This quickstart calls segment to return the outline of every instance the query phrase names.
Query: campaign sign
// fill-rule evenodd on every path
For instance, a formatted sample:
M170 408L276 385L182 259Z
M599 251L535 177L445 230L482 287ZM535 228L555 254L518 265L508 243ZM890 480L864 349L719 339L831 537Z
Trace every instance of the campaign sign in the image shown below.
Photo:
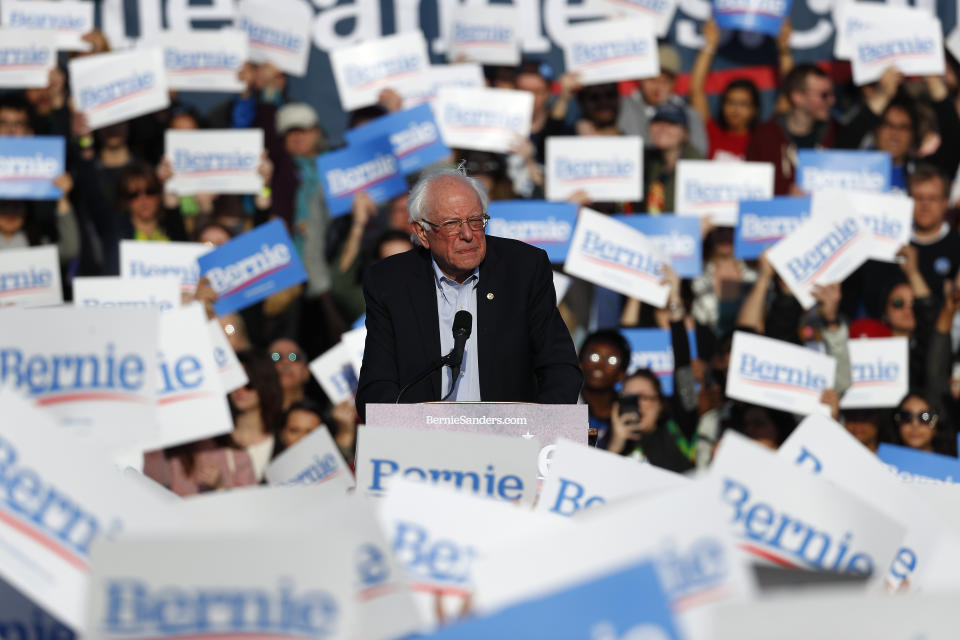
M645 18L653 21L657 38L666 38L675 14L677 6L676 0L594 0L594 6L605 9L612 15L630 18Z
M654 32L655 24L651 19L639 18L583 22L571 24L565 28L564 43L564 67L566 71L578 73L580 81L585 85L599 84L659 76L660 70L656 36Z
M83 629L83 606L91 565L90 550L132 525L150 526L153 522L167 518L163 503L150 492L124 478L114 468L100 443L83 439L57 425L50 416L35 408L12 390L0 390L0 413L4 418L0 441L0 475L3 479L0 507L0 576L18 590L75 630ZM0 631L13 632L13 628L0 626Z
M341 334L341 340L344 344L349 355L353 371L356 377L358 377L362 364L367 332L365 325L357 328L348 330Z
M261 0L243 0L238 4L236 23L238 29L246 33L248 38L249 58L255 62L270 62L283 72L293 76L302 77L306 75L311 47L310 30L314 15L310 5L299 0L272 0L268 2Z
M676 627L653 562L648 561L614 571L531 601L520 603L484 617L473 618L448 626L428 637L432 640L483 640L500 637L509 637L519 629L533 629L544 638L578 637L583 638L643 638L653 640L680 640L681 636Z
M23 88L46 88L49 83L49 72L56 65L57 55L55 43L56 33L49 31L40 31L21 29L4 28L0 28L0 88L18 89Z
M677 215L709 216L715 226L736 227L740 201L770 200L774 194L774 169L772 164L763 162L744 162L728 163L699 160L679 160L676 168L675 207Z
M779 410L802 414L823 413L826 407L819 402L823 390L834 388L837 359L803 347L763 336L737 331L733 338L726 388L726 393L728 397Z
M566 440L560 440L555 448L551 464L551 472L544 482L535 511L570 517L583 510L602 505L620 499L647 493L667 491L687 484L690 480L682 475L596 448Z
M4 0L0 5L0 22L6 27L17 29L29 29L56 32L56 49L71 51L88 51L92 46L81 39L83 35L95 29L94 16L94 2L87 0L59 0L55 2L37 2L33 0Z
M373 495L380 495L389 490L390 478L400 478L449 487L486 498L532 505L537 493L536 467L540 444L535 438L518 438L500 435L435 431L395 427L377 427L365 425L358 429L356 464L357 490Z
M328 209L333 217L350 213L354 197L358 192L363 191L377 203L382 203L407 191L407 184L398 159L394 155L390 138L380 137L357 144L353 144L343 149L322 154L317 159L317 166L323 181L323 189Z
M264 135L262 129L180 130L168 129L165 134L165 155L172 165L173 175L165 184L165 191L179 195L189 195L203 193L258 194L264 187L263 179L258 170L264 149Z
M221 380L224 392L228 393L247 384L248 378L244 369L229 342L221 324L216 318L209 321L207 326L214 358Z
M353 398L358 384L358 372L354 370L353 361L349 347L345 342L341 341L309 363L309 370L332 403L336 404Z
M797 229L810 214L812 200L808 197L776 196L769 200L743 201L739 203L738 221L734 233L734 253L737 258L748 260L758 259L765 249L773 245Z
M30 309L13 308L0 310L0 385L7 384L28 395L32 401L70 430L84 436L96 437L108 451L122 453L154 440L157 434L155 417L157 357L158 312L140 309L98 309L61 306Z
M855 212L849 210L832 217L813 215L798 228L767 250L767 258L804 309L810 309L816 302L811 293L814 286L841 282L869 259L873 243L873 234L861 224ZM816 212L816 200L811 203L811 211Z
M943 455L885 443L880 443L877 453L878 458L892 468L888 470L896 474L902 481L916 483L948 483L955 484L960 483L960 461L955 457Z
M482 88L486 85L481 65L474 63L459 63L453 64L431 65L414 75L404 79L392 88L399 93L403 99L403 105L405 110L428 102L432 102L440 88Z
M888 567L900 548L906 532L904 525L847 490L826 479L800 469L761 445L729 429L722 438L708 471L718 483L719 499L727 510L730 533L739 540L740 548L751 561L789 568L872 576L873 583L882 584Z
M945 40L945 47L955 59L960 59L960 26L954 28Z
M872 22L868 28L853 33L849 39L852 50L851 63L854 83L859 86L874 82L880 78L886 68L893 66L906 75L924 76L929 75L942 75L945 71L942 24L938 18L925 13L917 19L906 21L901 20Z
M197 259L212 249L202 243L188 242L159 242L128 240L121 240L120 247L121 277L125 279L141 279L174 277L180 280L182 292L191 294L195 291L200 275Z
M84 114L91 129L96 130L115 123L132 119L138 116L164 109L170 105L162 52L158 47L100 54L72 59L68 62L70 86L77 110Z
M719 28L729 30L736 30L757 32L776 37L780 31L783 20L790 15L791 0L713 0L713 16Z
M580 213L564 268L566 273L640 300L659 308L665 307L670 287L661 283L665 275L663 265L668 262L656 245L643 234L623 223L584 207Z
M675 365L671 334L670 329L650 328L626 328L619 330L631 346L631 357L629 374L639 369L649 369L656 375L661 384L662 390L666 397L672 396L674 392L674 373ZM691 330L687 330L687 337L692 359L697 357L695 333Z
M210 252L199 257L197 261L203 277L207 278L218 297L213 306L219 316L245 308L270 296L307 280L307 274L292 243L282 220L277 219L257 227L233 239Z
M12 639L17 638L40 640L44 638L51 640L76 640L77 634L72 630L4 581L0 579L0 629L6 638Z
M711 638L712 615L716 607L752 597L755 589L752 576L740 559L725 525L728 516L716 495L715 482L691 482L660 494L628 498L597 508L586 509L573 517L572 526L545 536L536 534L510 540L475 565L473 611L481 615L564 588L569 585L647 559L654 563L682 637L694 640Z
M797 154L796 183L804 192L811 193L822 190L830 189L883 192L889 191L892 166L890 155L884 151L798 149Z
M907 394L909 369L908 362L909 347L907 337L857 339L848 341L848 347L852 377L852 385L841 398L840 407L845 409L862 408L881 408L896 407L901 399Z
M547 199L557 201L566 200L577 191L585 191L592 202L640 201L643 197L643 140L638 136L562 136L546 138L545 188Z
M467 60L488 65L503 65L512 66L520 63L519 35L517 31L520 23L517 7L510 5L496 5L476 6L457 4L451 8L452 14L448 33L447 56L449 60Z
M558 271L554 270L552 274L556 297L558 305L562 302L572 283L572 278Z
M870 259L888 262L896 262L899 249L909 243L912 229L914 204L913 199L900 193L859 191L824 190L815 192L812 197L811 214L816 217L825 216L835 218L854 211L859 217L862 226L866 227L872 236Z
M329 488L331 492L338 492L342 494L354 486L353 475L326 426L322 424L274 459L265 470L266 479L272 485L322 485Z
M29 137L0 137L0 199L15 200L58 200L62 195L61 190L53 185L53 180L65 172L65 142L61 136L31 136Z
M164 311L180 308L182 299L179 280L173 277L155 278L146 281L107 276L103 277L77 277L73 279L73 305L81 307L154 309Z
M518 139L523 140L529 137L533 106L533 94L527 91L486 88L440 88L432 104L435 116L446 145L452 148L481 150L507 154Z
M889 567L886 582L888 588L900 588L904 587L909 588L925 587L922 578L933 561L935 550L945 525L930 506L917 499L915 494L886 469L884 464L841 425L824 416L810 416L802 421L777 451L777 456L799 468L827 479L894 519L907 528L906 537Z
M488 211L490 218L486 232L490 235L515 239L522 241L545 250L551 263L562 263L566 258L577 217L577 205L573 203L523 200L495 201L490 203Z
M835 4L832 11L835 30L834 47L834 57L841 60L850 60L854 54L852 39L854 34L873 28L875 24L885 24L901 22L910 23L920 20L933 18L931 11L926 8L875 2L862 2L846 1Z
M0 307L16 305L22 306L60 305L63 301L58 250L56 245L20 249L6 249L0 252Z
M239 93L246 88L237 75L248 57L248 39L246 33L233 29L183 31L161 31L154 43L162 48L169 89L180 91L226 92Z
M377 103L380 92L385 89L392 88L429 69L430 65L426 41L422 32L414 30L366 41L356 45L334 49L329 54L333 74L343 110L349 111Z
M443 160L452 154L450 149L444 144L434 118L432 109L426 104L410 109L386 115L360 127L347 130L344 135L348 145L356 145L382 138L388 138L393 154L399 162L400 169L406 176Z
M671 215L660 215L656 216L621 214L612 217L634 228L642 233L655 244L669 261L672 268L682 278L694 278L702 275L702 245L701 226L698 219L691 217Z

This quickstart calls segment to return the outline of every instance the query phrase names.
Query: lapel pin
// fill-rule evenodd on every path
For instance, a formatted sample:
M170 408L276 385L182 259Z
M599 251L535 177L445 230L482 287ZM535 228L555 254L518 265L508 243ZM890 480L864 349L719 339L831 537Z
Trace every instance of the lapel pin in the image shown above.
M490 292L486 296L488 300L493 300L494 298L494 293Z

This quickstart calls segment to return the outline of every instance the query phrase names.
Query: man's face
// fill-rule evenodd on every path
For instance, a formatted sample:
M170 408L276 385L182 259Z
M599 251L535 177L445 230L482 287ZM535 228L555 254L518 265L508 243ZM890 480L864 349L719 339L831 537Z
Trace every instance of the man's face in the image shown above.
M832 82L827 78L812 74L809 74L806 79L804 92L794 92L794 107L806 113L816 121L826 121L830 119L830 109L834 102L834 98Z
M901 159L908 153L913 142L912 122L910 116L903 108L891 108L886 113L876 129L876 142L878 150L888 152L895 161Z
M931 232L939 229L943 222L948 208L948 199L944 193L944 186L941 178L937 177L927 180L914 182L910 186L910 194L913 198L915 203L914 214L914 225L917 230L923 232Z
M484 260L486 247L484 230L475 231L466 224L461 224L454 235L448 235L446 230L430 225L425 230L423 225L417 224L415 230L420 241L425 248L429 249L443 273L461 283ZM429 222L438 225L451 220L479 217L483 215L482 204L476 192L465 182L451 177L438 179L433 182L428 191L424 217Z
M19 137L31 135L28 112L15 109L4 108L0 110L0 136L17 136Z
M679 150L683 145L686 138L686 128L682 125L664 121L658 120L650 123L649 128L649 133L652 145L656 148L663 151L670 150Z
M22 228L24 223L26 212L26 207L20 202L0 202L0 235L9 236L19 232Z
M291 447L322 424L319 417L311 411L297 409L290 412L283 427L280 432L280 437L285 447Z
M550 96L550 89L546 80L540 75L533 73L523 73L518 76L516 84L518 90L527 91L531 92L534 97L533 112L535 115L545 110Z
M658 106L667 100L673 92L674 82L674 78L672 74L666 72L662 72L657 76L640 80L640 88L642 96L646 104L654 107Z

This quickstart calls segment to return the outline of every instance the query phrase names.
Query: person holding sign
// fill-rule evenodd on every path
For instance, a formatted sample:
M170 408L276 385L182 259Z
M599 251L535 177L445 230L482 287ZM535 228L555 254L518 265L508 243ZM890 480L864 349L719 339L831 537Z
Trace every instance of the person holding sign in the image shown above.
M516 401L575 404L583 380L572 341L557 308L551 268L546 252L520 242L486 235L488 197L482 185L458 170L442 169L423 176L410 193L409 210L421 248L379 261L368 270L364 283L367 334L356 399L357 410L363 418L368 403L437 401L446 396L457 401ZM437 360L457 347L461 358L460 375L453 381L445 369L442 375ZM467 329L456 339L451 335L453 326Z

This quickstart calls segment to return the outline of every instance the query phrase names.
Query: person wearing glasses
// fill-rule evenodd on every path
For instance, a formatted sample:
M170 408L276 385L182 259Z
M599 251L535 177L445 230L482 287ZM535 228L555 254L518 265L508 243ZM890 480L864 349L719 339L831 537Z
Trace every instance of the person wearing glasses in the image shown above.
M472 315L472 330L465 346L460 375L452 382L447 366L405 389L401 402L437 401L445 397L455 401L517 401L576 404L582 380L574 345L558 311L550 264L545 252L520 242L486 235L488 196L481 184L458 169L440 169L426 173L411 190L408 206L418 248L380 261L369 268L364 279L367 336L356 398L357 410L362 418L368 403L396 403L400 390L454 346L452 327L455 314L463 309Z
M940 416L933 406L921 392L910 392L900 403L894 414L894 421L896 428L897 444L918 450L954 456L957 454L956 446L949 434L945 424L941 424Z
M287 412L293 404L304 401L306 386L310 379L310 374L307 364L307 360L301 348L294 340L287 338L279 338L270 344L267 351L276 369L283 395L282 409Z

